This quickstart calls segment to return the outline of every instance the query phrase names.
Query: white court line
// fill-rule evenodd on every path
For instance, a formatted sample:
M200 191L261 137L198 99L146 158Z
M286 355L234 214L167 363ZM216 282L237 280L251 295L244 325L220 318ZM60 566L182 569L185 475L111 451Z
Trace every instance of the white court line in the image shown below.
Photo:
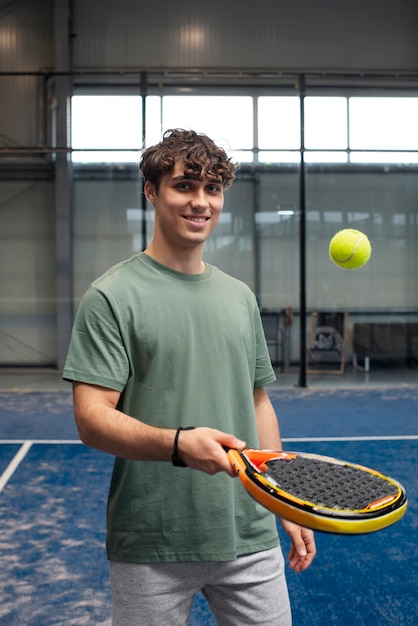
M26 456L32 445L33 441L25 441L3 473L0 478L0 494L4 488L23 460Z
M389 436L363 436L341 437L316 437L294 438L283 438L283 442L328 442L361 441L393 441L414 440L418 440L418 435L407 435L393 436L387 435Z
M333 442L356 441L393 441L418 440L418 435L385 435L381 436L377 435L372 435L368 436L356 436L316 437L283 437L282 442ZM82 440L65 440L41 439L37 440L33 439L29 443L43 445L52 444L56 445L65 444L82 444ZM19 445L23 445L29 441L25 439L0 439L0 445L14 444Z
M57 445L62 444L82 444L81 440L63 440L41 439L37 440L33 439L29 441L32 444L53 444ZM0 440L0 445L3 444L5 445L10 444L24 444L29 440L21 439L9 439L7 440Z
M418 440L418 435L385 435L381 436L377 435L373 435L369 436L356 436L316 437L283 437L282 442L323 442L366 441L397 441ZM82 444L82 440L66 440L42 439L36 440L34 439L29 442L32 445L46 445L51 444L55 445L68 444ZM0 445L24 445L29 441L25 439L5 439L0 441Z
M57 445L66 444L82 444L81 440L29 440L12 439L10 440L0 440L0 444L20 444L21 446L19 450L6 469L0 477L0 494L8 482L26 456L32 445L43 444L53 444ZM418 440L418 435L407 435L403 436L374 436L340 437L315 437L293 438L283 438L283 442L301 443L306 442L332 442L355 441L393 441Z

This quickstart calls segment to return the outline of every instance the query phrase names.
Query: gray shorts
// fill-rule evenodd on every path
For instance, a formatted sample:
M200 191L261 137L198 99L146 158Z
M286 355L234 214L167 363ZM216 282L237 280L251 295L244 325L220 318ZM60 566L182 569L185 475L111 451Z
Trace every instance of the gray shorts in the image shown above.
M243 556L234 561L220 562L192 562L145 564L110 562L110 575L113 604L113 626L187 626L195 594L201 591L206 598L215 616L218 626L253 626L258 625L291 626L291 612L284 570L284 559L280 548Z

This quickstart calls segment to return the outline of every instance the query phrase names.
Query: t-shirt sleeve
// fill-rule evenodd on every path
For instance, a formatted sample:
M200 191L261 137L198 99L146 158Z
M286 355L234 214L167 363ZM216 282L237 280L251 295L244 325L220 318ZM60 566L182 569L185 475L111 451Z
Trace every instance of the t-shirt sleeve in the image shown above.
M268 348L266 341L260 313L257 305L255 301L254 312L254 322L256 337L256 367L254 383L254 387L257 388L262 387L275 381L276 377L274 370L272 366Z
M63 374L64 380L83 382L101 386L122 392L129 375L129 363L121 333L120 324L107 298L101 291L91 286L82 299L75 318Z

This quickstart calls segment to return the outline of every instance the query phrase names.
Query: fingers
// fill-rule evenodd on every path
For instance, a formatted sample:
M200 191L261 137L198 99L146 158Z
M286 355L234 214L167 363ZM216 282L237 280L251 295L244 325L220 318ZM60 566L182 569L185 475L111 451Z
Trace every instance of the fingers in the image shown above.
M212 475L222 471L233 477L237 476L229 460L226 449L231 448L242 450L245 446L245 442L230 434L214 429L201 427L192 430L182 431L178 441L178 450L180 458L190 467Z
M241 450L245 448L245 442L239 439L231 434L224 433L221 431L212 430L212 431L216 437L216 440L223 446L227 448L231 448Z
M289 566L297 573L304 571L310 566L316 554L316 550L313 552L299 547L299 548L292 544L292 546L288 556L289 560Z
M282 520L282 526L291 539L291 546L288 557L289 561L289 566L297 573L304 571L310 566L316 554L316 548L314 534L312 530L299 526L286 520Z
M233 435L227 434L220 432L222 446L224 450L232 449L239 450L243 450L245 447L245 442L237 438ZM237 472L232 465L230 460L228 456L226 455L228 463L228 466L225 466L223 471L225 471L229 476L233 477L237 477Z

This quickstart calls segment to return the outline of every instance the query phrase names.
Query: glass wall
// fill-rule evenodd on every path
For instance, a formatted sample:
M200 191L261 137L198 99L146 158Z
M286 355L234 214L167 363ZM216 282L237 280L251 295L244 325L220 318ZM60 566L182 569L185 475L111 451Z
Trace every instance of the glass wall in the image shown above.
M184 127L207 133L239 163L238 178L227 193L220 223L205 248L205 259L248 284L255 291L262 314L276 315L279 322L279 364L296 377L303 356L310 370L315 329L321 313L346 314L345 353L347 368L364 367L365 356L379 367L416 366L418 359L418 255L416 246L418 224L417 131L418 96L378 91L354 92L343 88L306 90L303 125L298 89L201 87L150 89L146 97L135 88L84 86L72 98L71 132L72 240L72 277L74 309L90 282L112 265L142 250L152 237L154 218L152 206L144 201L138 165L142 148L159 141L162 131L171 127ZM52 364L56 361L55 282L55 222L53 181L39 183L33 187L12 178L0 184L2 199L2 287L0 310L2 325L0 364ZM358 271L341 270L330 261L328 250L330 238L341 228L355 228L369 235L373 249L371 261ZM306 305L303 319L307 327L307 353L301 354L301 298L304 293ZM306 261L305 282L301 282L301 244ZM47 118L40 135L48 138ZM53 169L53 149L46 159ZM24 342L25 350L17 351L18 341ZM12 258L12 272L4 262Z
M55 246L54 189L52 181L38 180L3 180L0 185L0 364L10 366L21 365L40 366L50 366L56 364L56 333Z
M240 163L238 180L226 195L225 207L218 229L206 245L206 259L247 283L255 291L262 312L279 316L282 365L286 354L287 366L301 362L300 321L301 290L306 290L306 324L308 328L308 369L311 355L309 349L315 337L316 312L347 313L345 356L347 363L360 365L354 344L356 328L387 323L415 323L418 306L418 289L416 240L418 192L414 165L417 160L418 137L413 122L417 114L418 98L406 97L335 95L314 95L304 97L304 151L301 142L300 97L293 95L260 95L254 93L245 95L152 95L146 98L144 146L159 141L162 130L172 127L194 128L211 136ZM113 262L138 250L144 225L149 241L153 224L152 207L141 209L139 189L125 183L134 194L128 209L121 190L113 194L114 182L88 183L93 188L102 186L102 195L110 205L100 215L111 238L116 217L116 237L111 243L103 236L93 234L89 247L88 275L81 279L84 264L75 265L76 295L80 295L94 274L106 268L106 260ZM355 228L368 234L373 246L372 260L360 271L343 271L331 262L328 253L329 240L342 228ZM399 355L387 328L383 332L381 362L393 364ZM306 285L301 285L300 230L302 209L306 227ZM83 195L81 183L77 183L76 222L85 227L85 213L80 211ZM302 154L304 161L305 206L300 204ZM405 350L415 360L416 341L414 327L412 343ZM81 124L83 120L81 97L74 98ZM98 152L99 159L113 162L115 154ZM140 154L125 151L124 158L137 162ZM373 337L366 348L373 357ZM96 241L95 262L90 257ZM73 158L76 163L81 156L75 151ZM137 228L133 239L128 233ZM284 329L288 340L284 347ZM91 111L99 110L96 102Z

